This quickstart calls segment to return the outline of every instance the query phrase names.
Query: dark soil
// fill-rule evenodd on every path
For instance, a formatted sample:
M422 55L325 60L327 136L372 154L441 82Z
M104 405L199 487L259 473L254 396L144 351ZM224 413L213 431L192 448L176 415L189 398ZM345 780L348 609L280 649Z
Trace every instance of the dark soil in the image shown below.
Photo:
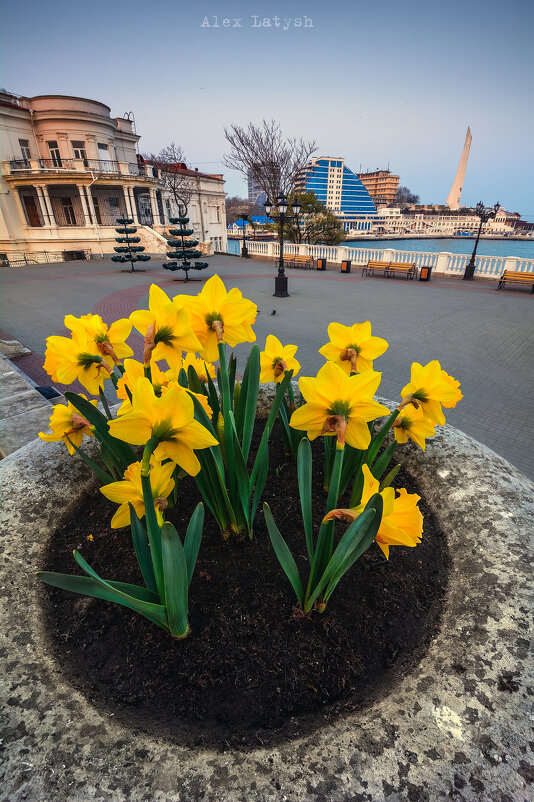
M398 680L416 667L437 628L447 576L446 543L423 499L420 505L425 518L422 543L416 548L393 547L387 562L376 544L354 565L339 584L324 614L300 615L291 587L272 550L261 510L257 517L253 541L224 543L208 510L196 571L190 589L190 636L179 642L142 617L122 607L46 587L46 617L55 652L70 680L97 704L128 724L191 745L249 747L278 742L310 731L339 716L371 705L376 696L390 693ZM102 577L142 584L128 529L110 530L109 522L117 506L98 493L81 503L75 515L53 536L44 569L78 574L71 552L77 548ZM270 472L264 497L304 574L306 561L295 464L285 453L275 431L270 449ZM180 484L180 507L166 512L181 534L200 495L189 477ZM322 442L313 443L316 532L325 509L322 485ZM411 478L400 473L395 484L417 492Z

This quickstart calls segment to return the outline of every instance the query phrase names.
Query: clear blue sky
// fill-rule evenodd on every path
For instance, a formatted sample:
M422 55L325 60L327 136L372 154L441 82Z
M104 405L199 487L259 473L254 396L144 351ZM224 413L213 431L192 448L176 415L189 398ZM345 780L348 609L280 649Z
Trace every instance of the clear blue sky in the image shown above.
M27 0L5 8L0 83L10 90L27 96L50 93L78 95L99 99L111 106L114 117L133 109L142 151L156 151L173 140L183 146L188 163L207 171L225 172L228 194L246 194L245 184L239 176L223 169L220 161L226 149L223 126L275 117L287 135L317 140L318 154L343 156L351 170L389 166L425 202L444 202L454 177L468 124L474 135L462 200L471 206L481 199L488 205L497 201L534 221L534 111L533 0L448 0L442 3L431 0L321 0L269 0L201 0L188 4L175 0L113 0L94 0L89 4L67 0ZM253 16L271 18L272 27L253 27ZM295 27L294 19L308 17L314 26ZM231 19L230 27L222 27L223 18ZM280 17L280 27L273 26L275 14ZM233 27L234 18L241 19L241 27ZM210 27L201 25L207 16ZM215 14L220 27L213 27Z

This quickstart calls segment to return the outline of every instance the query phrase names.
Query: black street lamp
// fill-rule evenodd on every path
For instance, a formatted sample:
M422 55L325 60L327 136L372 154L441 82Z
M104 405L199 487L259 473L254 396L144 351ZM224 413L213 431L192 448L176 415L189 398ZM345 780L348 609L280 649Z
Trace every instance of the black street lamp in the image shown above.
M246 245L246 225L248 221L248 217L246 214L242 214L241 216L243 224L243 242L241 252L241 257L248 258L249 254L248 253L248 249Z
M287 212L289 205L285 194L279 194L276 201L276 206L278 213L277 221L279 226L279 240L280 248L278 274L275 278L275 288L274 297L289 297L288 288L288 280L284 268L284 256L283 252L284 246L284 225L286 221L294 220L298 225L298 218L301 208L300 202L296 199L291 205L294 215L288 215ZM273 205L268 198L264 204L267 217L271 217Z
M477 203L475 210L475 214L479 217L480 221L479 227L475 243L474 249L469 262L466 267L463 278L465 280L473 280L475 269L475 262L478 245L483 225L489 220L495 218L500 208L500 204L496 203L493 208L485 207L482 201Z

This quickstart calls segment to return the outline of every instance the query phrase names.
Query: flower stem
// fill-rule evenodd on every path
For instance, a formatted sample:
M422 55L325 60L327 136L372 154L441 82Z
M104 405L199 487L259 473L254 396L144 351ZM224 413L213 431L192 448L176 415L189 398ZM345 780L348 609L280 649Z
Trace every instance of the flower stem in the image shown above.
M339 440L336 445L333 467L328 496L326 514L337 506L337 501L339 494L341 475L343 463L344 451L344 444L339 443Z
M150 472L150 458L152 454L155 449L159 444L159 438L155 437L151 437L145 445L142 458L141 475L142 476L148 477Z
M99 395L105 412L108 419L108 420L112 420L112 415L109 408L108 402L102 389L99 390Z
M372 439L369 449L368 457L367 464L371 466L387 434L392 427L399 413L399 408L396 408L390 415L376 435Z
M226 348L224 343L219 342L218 345L221 380L222 385L221 390L223 409L225 413L231 410L231 405L228 368L226 357Z

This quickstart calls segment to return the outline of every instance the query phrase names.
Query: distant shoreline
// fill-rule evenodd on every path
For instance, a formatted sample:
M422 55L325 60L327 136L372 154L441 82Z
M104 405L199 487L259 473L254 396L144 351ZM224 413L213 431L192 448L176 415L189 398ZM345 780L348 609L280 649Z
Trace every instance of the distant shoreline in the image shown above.
M468 242L476 239L476 235L470 236L458 236L443 234L414 234L396 235L392 234L383 236L371 235L373 236L363 235L347 238L339 245L349 242L357 242L417 240L452 239L456 241L464 241ZM495 235L481 235L480 240L519 241L527 241L534 242L534 236L522 235ZM255 236L248 234L246 236L247 241L266 241L277 240L277 235L258 234ZM232 232L228 232L227 237L230 239L242 240L243 236L242 233Z
M429 234L419 235L415 234L397 235L391 235L380 236L374 235L370 236L362 235L364 236L346 238L341 244L348 242L375 241L410 240L452 239L456 241L470 241L476 239L476 235L470 236L458 236L443 234ZM534 237L526 235L481 235L479 240L500 240L507 241L511 240L522 241L534 241Z

